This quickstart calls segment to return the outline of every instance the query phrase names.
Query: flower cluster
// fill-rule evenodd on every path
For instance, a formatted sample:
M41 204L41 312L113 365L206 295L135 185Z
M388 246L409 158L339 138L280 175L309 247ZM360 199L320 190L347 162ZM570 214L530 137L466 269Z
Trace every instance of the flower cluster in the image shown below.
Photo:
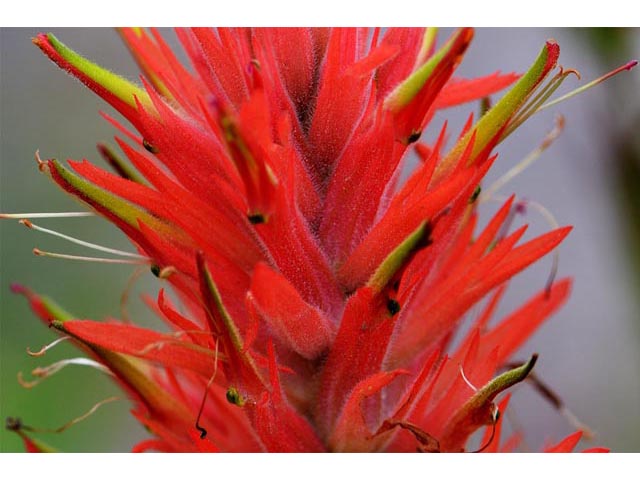
M140 87L84 58L47 33L32 40L51 59L107 101L133 126L133 130L104 115L123 135L115 139L127 160L104 144L98 150L114 168L113 174L85 161L40 160L40 169L62 188L126 233L138 253L129 262L146 264L177 300L160 289L155 308L174 333L161 333L124 321L87 321L65 312L50 300L20 286L36 313L63 336L67 336L115 376L134 404L133 416L153 434L132 450L253 452L390 451L465 452L475 431L485 431L479 449L496 452L513 443L500 439L502 416L509 397L495 397L528 376L537 357L513 368L511 357L536 328L567 300L572 281L554 278L519 309L497 322L490 322L510 278L556 248L571 228L561 227L522 243L526 226L509 231L516 202L511 196L482 230L476 224L481 182L496 158L494 147L544 104L570 71L555 73L560 46L549 40L524 75L498 73L471 80L452 77L473 37L472 29L460 29L436 49L436 29L286 28L176 30L192 68L183 66L156 30L124 29L120 32L143 72ZM451 149L446 150L447 125L432 145L419 140L437 110L484 98L508 87L507 93L474 124L472 117ZM482 308L460 341L452 343L466 313L481 302ZM32 451L47 449L17 422L11 423ZM416 152L420 163L406 180L400 175L409 152ZM571 451L581 437L579 431L549 450Z

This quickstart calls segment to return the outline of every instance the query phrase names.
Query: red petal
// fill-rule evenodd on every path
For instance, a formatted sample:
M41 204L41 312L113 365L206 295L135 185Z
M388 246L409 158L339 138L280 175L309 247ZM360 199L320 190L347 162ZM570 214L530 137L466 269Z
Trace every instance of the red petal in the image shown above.
M259 262L254 271L248 300L254 303L261 315L277 338L290 348L306 358L313 359L323 352L329 345L332 339L331 324L324 316L322 312L306 303L292 284L284 277L264 264Z
M85 320L72 320L64 323L64 330L73 336L78 338L87 343L115 352L123 353L139 357L171 367L184 368L195 371L208 378L212 375L214 366L214 352L180 340L176 337L161 334L154 331L130 325L111 323L101 323Z
M277 213L272 216L267 223L255 225L256 230L266 245L272 258L279 271L298 291L304 300L311 305L319 308L329 316L338 316L343 306L343 295L339 290L327 258L306 221L295 206L294 192L288 189L280 188L277 193Z
M368 59L355 70L350 70L358 58L358 44L362 38L358 29L335 28L331 32L315 108L308 135L310 150L308 156L313 159L312 168L319 182L331 173L334 163L350 137L353 133L366 105L366 97L370 90L371 78L375 68L383 63L397 52L395 48L383 46L371 52Z
M331 450L335 452L362 452L375 450L375 444L379 443L381 439L375 440L371 439L372 434L367 425L366 411L363 404L364 400L378 393L399 375L409 372L397 370L392 372L381 372L373 375L363 380L356 385L347 398L346 403L337 420L335 428L328 441ZM374 431L379 426L375 424Z
M582 450L582 453L609 453L610 451L610 449L605 447L594 447L590 448Z
M430 74L425 80L419 91L408 100L402 99L402 104L391 106L395 115L395 129L397 138L401 141L407 143L413 134L422 132L428 120L432 114L434 101L460 62L474 35L473 29L466 28L458 30L449 42L441 49L442 57L438 60ZM390 95L394 95L395 90Z
M436 287L427 285L422 287L424 295L417 295L416 299L424 298L424 303L410 306L410 317L406 317L402 332L393 346L393 361L410 358L412 354L434 341L453 327L464 312L490 291L553 249L568 234L570 227L562 228L544 235L512 250L513 246L524 232L524 227L498 243L492 251L482 259L471 266L463 265L467 271L462 278L447 275L444 282Z
M317 414L324 429L330 431L350 391L363 379L380 371L383 359L387 350L397 315L391 315L386 306L387 299L381 295L376 295L371 288L362 287L348 301L336 338L323 370L318 398L323 400L317 407Z
M209 327L221 344L221 350L225 355L227 360L223 365L226 377L231 381L235 383L237 388L241 390L241 395L250 395L252 401L256 401L259 394L264 388L264 382L258 370L253 357L245 350L244 341L238 328L225 306L219 290L207 266L206 259L200 252L197 256L197 263L199 275L200 293L205 305Z
M326 451L324 447L311 426L289 403L284 396L280 386L277 370L276 360L273 346L270 342L268 347L269 355L269 368L271 384L271 392L264 392L255 406L253 422L261 441L269 452L285 452L289 453L302 452L306 453Z
M435 108L441 109L484 98L505 88L517 80L521 76L513 73L502 75L498 72L488 76L471 79L453 79L449 81L441 91L434 104Z
M457 176L450 181L445 182L433 191L416 198L414 203L403 204L394 202L382 218L372 229L339 270L338 275L341 282L348 291L352 290L366 282L388 255L424 221L432 218L442 210L461 192L471 179L472 171Z
M64 45L51 34L39 34L32 41L37 46L53 61L61 68L77 78L111 105L135 125L139 124L135 106L134 98L138 97L138 100L143 100L149 105L148 99L141 88L83 58L75 52Z
M272 73L281 77L291 100L295 106L299 117L303 118L310 112L306 112L312 100L314 75L319 61L315 55L312 28L260 28L255 31L257 38L264 37L263 43L269 45L273 48L278 70Z
M380 44L384 45L399 46L402 50L402 54L398 55L385 64L380 67L376 73L376 80L378 87L377 95L379 99L384 99L391 90L407 77L409 76L414 68L424 35L425 28L387 28Z
M545 449L545 453L571 453L575 448L579 442L583 434L583 431L576 431L558 443Z
M203 79L215 97L223 101L227 100L237 108L248 97L248 89L244 69L250 63L250 58L246 58L241 47L241 37L231 29L225 28L218 29L219 39L213 29L193 28L192 32L201 49L208 68L199 70L204 75Z
M541 324L545 320L562 306L569 296L572 283L570 279L563 279L555 283L548 291L544 290L502 321L502 322L482 337L482 347L485 352L499 346L500 363L504 361L524 343Z
M372 126L365 132L358 131L339 159L327 191L319 233L324 248L334 264L342 263L370 230L380 206L380 202L386 189L391 181L405 149L394 142L391 116L384 112L381 118L377 118Z
M191 339L193 343L209 349L213 348L213 342L210 335L205 336L204 334L208 332L200 326L183 316L170 306L167 303L164 293L164 289L159 290L157 304L161 313L166 317L170 324L174 325L179 331L182 330Z

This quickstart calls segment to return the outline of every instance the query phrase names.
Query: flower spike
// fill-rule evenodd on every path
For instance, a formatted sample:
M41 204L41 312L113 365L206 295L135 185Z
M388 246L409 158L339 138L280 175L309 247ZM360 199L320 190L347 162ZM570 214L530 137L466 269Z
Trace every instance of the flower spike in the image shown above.
M557 279L557 248L572 228L560 226L539 203L507 198L486 226L479 228L487 203L508 180L525 169L556 138L559 128L497 183L482 191L486 175L498 155L492 149L537 111L554 104L549 98L575 70L558 69L559 45L550 40L524 75L494 73L472 78L454 78L475 33L464 27L438 46L436 28L260 28L176 29L176 36L190 64L185 66L157 29L119 29L119 34L141 69L141 87L89 61L48 34L39 34L33 42L52 60L108 102L132 125L102 114L119 133L117 149L98 143L98 150L112 172L84 161L37 160L38 169L93 212L0 214L0 218L17 218L28 227L117 258L81 257L34 250L37 254L68 259L139 265L121 294L121 320L92 321L71 315L49 299L16 284L11 289L26 297L38 318L89 356L64 360L32 373L43 377L73 363L107 370L133 403L132 415L152 436L136 444L132 451L213 452L497 451L510 448L514 440L503 441L500 414L507 406L507 397L496 405L496 396L529 376L537 357L500 375L514 353L569 297L571 280ZM132 243L130 251L116 250L33 224L32 218L88 216L98 214L122 230ZM556 255L546 287L498 323L491 322L511 278L552 251ZM449 134L446 122L433 145L423 135L437 111L477 100L484 104L482 117L474 124L472 114L448 153L443 150ZM165 324L163 333L138 326L126 307L132 285L144 271L163 281L158 297L142 299ZM519 244L527 225L511 231L513 217L530 206L549 219L553 230ZM19 421L12 419L9 426L22 437L29 451L46 451ZM460 342L455 342L466 314L489 297ZM410 152L416 151L421 163L406 179L404 175ZM568 451L576 446L578 433L550 449ZM469 439L479 429L485 437L473 448ZM510 86L498 103L488 97ZM34 354L45 353L56 341Z

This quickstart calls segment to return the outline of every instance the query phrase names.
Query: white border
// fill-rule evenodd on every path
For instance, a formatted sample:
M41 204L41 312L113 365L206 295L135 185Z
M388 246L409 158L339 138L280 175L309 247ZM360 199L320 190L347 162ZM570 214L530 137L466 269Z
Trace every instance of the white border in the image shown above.
M427 455L411 454L174 454L66 454L40 455L36 461L32 455L6 454L1 456L3 473L8 474L8 478L62 478L66 480L85 479L141 478L166 479L187 478L191 479L210 478L250 478L288 480L306 480L334 478L380 479L417 478L443 479L448 478L488 478L492 480L519 480L553 478L601 479L606 478L630 478L640 465L640 454L488 454L484 455L436 454Z
M439 26L546 26L550 27L573 26L637 26L638 17L631 12L631 0L609 0L603 2L564 0L307 0L181 0L173 2L165 0L148 1L112 0L89 3L70 0L31 0L22 2L4 1L0 22L1 26L31 26L38 25L61 26L195 26L205 25L228 26L290 26L294 25L331 26L423 26L427 24Z

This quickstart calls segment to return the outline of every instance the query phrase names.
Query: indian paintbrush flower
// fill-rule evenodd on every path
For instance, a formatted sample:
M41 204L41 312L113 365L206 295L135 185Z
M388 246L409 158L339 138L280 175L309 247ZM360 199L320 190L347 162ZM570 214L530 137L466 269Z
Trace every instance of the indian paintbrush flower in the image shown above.
M183 66L156 30L121 29L121 35L143 72L139 86L85 59L50 34L40 34L32 41L52 60L95 92L132 124L131 129L104 115L123 135L115 139L127 160L105 143L97 147L114 174L85 161L38 160L40 170L69 193L122 230L138 252L134 254L91 244L39 227L19 213L25 225L122 258L97 260L146 265L179 300L175 301L161 288L154 309L174 333L161 333L124 321L99 322L77 318L46 298L18 285L14 289L28 298L34 311L50 326L84 350L95 365L111 373L134 404L133 415L153 436L135 446L133 451L468 451L471 434L483 429L482 451L499 451L502 416L509 398L497 396L529 376L538 356L511 366L512 356L534 330L567 300L572 281L554 278L520 308L496 323L489 323L511 277L554 250L571 230L562 226L523 244L525 226L509 232L513 212L524 205L510 196L484 228L478 229L477 209L483 198L479 185L496 158L493 148L546 103L571 70L556 69L560 46L549 40L524 75L497 73L473 80L452 77L473 37L472 29L460 29L436 49L436 29L286 28L176 30L192 67ZM420 140L436 110L486 98L508 87L507 93L474 124L472 117L454 145L445 152L446 124L433 145ZM468 310L485 299L483 308L458 346L451 342ZM22 435L29 450L46 450L19 421L12 418L8 426ZM421 162L405 182L399 174L410 151L417 154ZM549 450L572 451L581 436L579 431ZM62 256L37 250L39 255Z

